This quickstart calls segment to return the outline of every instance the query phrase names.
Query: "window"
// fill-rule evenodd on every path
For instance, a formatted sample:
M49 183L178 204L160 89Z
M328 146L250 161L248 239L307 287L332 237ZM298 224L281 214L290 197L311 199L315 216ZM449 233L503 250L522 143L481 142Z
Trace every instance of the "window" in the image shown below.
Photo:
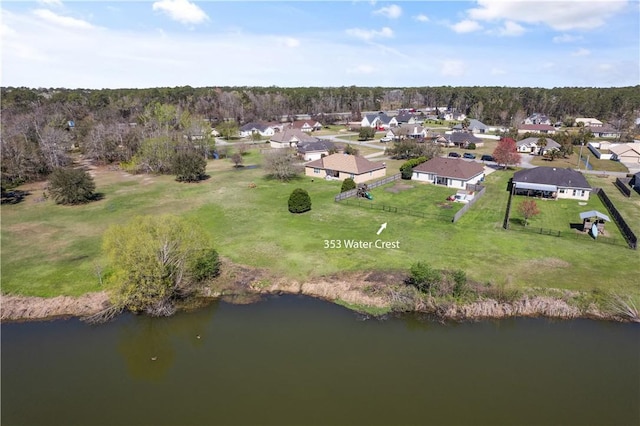
M577 191L574 189L572 193L573 196L576 196L577 195Z
M565 192L565 189L559 189L559 193L562 194L566 193Z
M320 169L318 168L314 168L314 174L320 174Z

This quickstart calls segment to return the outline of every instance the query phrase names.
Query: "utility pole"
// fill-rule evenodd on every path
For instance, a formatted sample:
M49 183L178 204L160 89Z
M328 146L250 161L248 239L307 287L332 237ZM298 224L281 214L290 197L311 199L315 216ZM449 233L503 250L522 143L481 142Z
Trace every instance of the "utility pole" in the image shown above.
M582 152L584 145L584 140L581 145L579 157L578 164L578 171L580 171L581 161Z

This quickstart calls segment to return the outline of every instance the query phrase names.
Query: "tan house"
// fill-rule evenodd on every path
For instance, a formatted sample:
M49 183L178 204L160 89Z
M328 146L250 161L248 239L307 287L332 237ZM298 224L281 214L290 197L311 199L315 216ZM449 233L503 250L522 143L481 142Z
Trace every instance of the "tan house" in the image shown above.
M270 139L270 146L273 148L297 148L299 143L316 142L318 139L307 134L298 129L289 128L279 132L275 133Z
M353 178L356 183L360 183L375 179L381 178L386 176L386 164L381 162L373 162L363 157L340 153L336 153L305 164L305 174L310 177L314 177L326 179L332 179L343 180L347 178Z
M619 161L626 164L630 163L633 164L640 164L640 143L625 143L627 144L612 145L609 149L612 154L611 159Z

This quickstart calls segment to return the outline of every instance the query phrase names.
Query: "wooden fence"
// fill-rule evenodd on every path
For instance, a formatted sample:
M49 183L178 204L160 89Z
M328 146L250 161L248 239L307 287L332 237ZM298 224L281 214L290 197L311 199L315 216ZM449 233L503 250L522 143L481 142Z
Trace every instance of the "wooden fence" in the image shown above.
M616 178L615 185L621 192L621 193L627 197L631 197L631 190L629 184L629 183L631 179L630 178L620 179L621 178Z
M621 231L629 247L633 249L637 249L637 238L636 236L613 203L602 188L597 188L593 188L593 193L596 193L611 215L613 220Z
M400 179L402 175L399 173L394 175L386 177L377 181L372 182L367 184L367 188L372 189L381 186ZM352 190L346 191L335 196L335 200L336 202L344 200L351 197L355 197L357 194L357 188Z
M479 185L468 185L466 190L471 190L476 191L474 198L461 208L454 216L452 220L454 223L458 221L471 207L474 204L483 196L486 190L486 187Z

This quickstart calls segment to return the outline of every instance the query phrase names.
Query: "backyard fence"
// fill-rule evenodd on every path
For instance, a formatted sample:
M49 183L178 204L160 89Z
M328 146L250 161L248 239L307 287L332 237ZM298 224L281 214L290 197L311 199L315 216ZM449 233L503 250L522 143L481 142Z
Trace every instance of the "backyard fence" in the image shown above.
M596 193L611 215L613 220L616 224L620 230L624 237L629 247L633 249L637 249L637 237L626 222L621 214L610 199L602 188L596 188L592 188L595 194Z
M631 181L631 178L619 179L621 178L616 178L615 185L622 193L624 195L627 197L631 197L631 190L629 186L629 182Z
M534 234L545 235L562 238L571 238L583 241L589 240L594 242L622 246L628 246L627 242L622 238L599 236L594 239L589 232L577 232L574 230L566 231L562 231L544 228L526 226L511 224L509 230Z
M431 218L448 222L452 222L452 214L446 214L426 213L423 211L407 209L385 204L377 204L367 200L357 199L345 199L340 203L346 205L359 207L367 209L376 210L412 216L422 218Z
M398 173L394 175L366 184L369 190L386 184L400 179L402 175ZM336 202L344 200L356 196L358 191L357 189L347 191L343 192L335 196L335 200Z
M473 199L472 199L457 212L453 217L452 222L457 222L471 207L474 204L483 196L486 190L486 187L479 185L467 185L467 190L471 191L475 191L475 195Z

